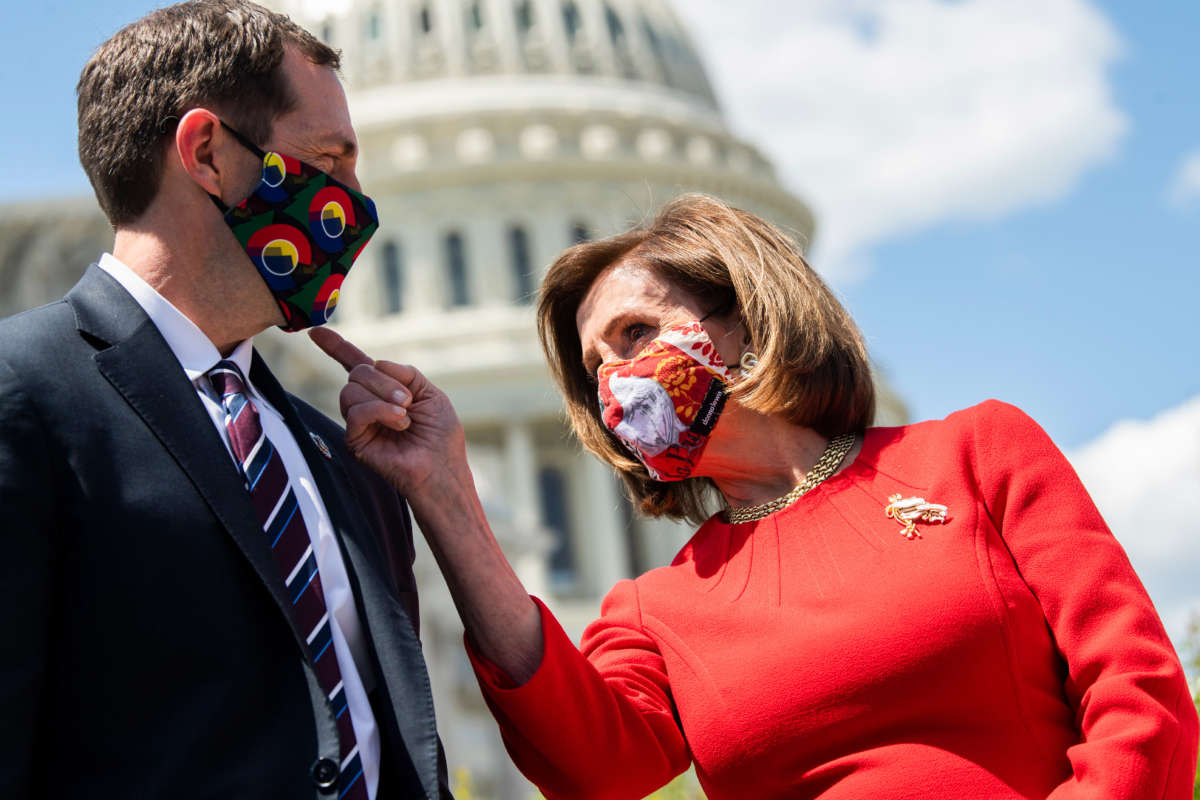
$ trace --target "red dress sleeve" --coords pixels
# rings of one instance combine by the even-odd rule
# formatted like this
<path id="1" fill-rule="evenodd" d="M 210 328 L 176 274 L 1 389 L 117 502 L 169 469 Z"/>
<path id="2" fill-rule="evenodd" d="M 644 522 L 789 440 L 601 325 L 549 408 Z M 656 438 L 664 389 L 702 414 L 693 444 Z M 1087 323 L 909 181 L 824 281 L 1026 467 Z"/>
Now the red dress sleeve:
<path id="1" fill-rule="evenodd" d="M 584 633 L 582 652 L 576 648 L 549 610 L 534 597 L 541 611 L 544 646 L 542 663 L 529 681 L 518 687 L 500 670 L 467 645 L 468 653 L 487 702 L 498 723 L 508 752 L 522 773 L 539 787 L 548 800 L 610 800 L 643 798 L 689 766 L 690 754 L 675 717 L 664 661 L 652 639 L 642 630 L 636 584 L 623 580 L 605 597 L 601 615 Z"/>
<path id="2" fill-rule="evenodd" d="M 1073 767 L 1073 776 L 1050 795 L 1051 800 L 1082 798 L 1173 800 L 1191 799 L 1197 759 L 1197 717 L 1182 668 L 1152 603 L 1119 544 L 1111 534 L 1070 464 L 1039 426 L 1016 407 L 989 400 L 976 416 L 974 456 L 983 498 L 991 519 L 1007 546 L 1022 577 L 1039 602 L 1068 669 L 1064 690 L 1075 711 L 1082 739 L 1066 753 Z"/>

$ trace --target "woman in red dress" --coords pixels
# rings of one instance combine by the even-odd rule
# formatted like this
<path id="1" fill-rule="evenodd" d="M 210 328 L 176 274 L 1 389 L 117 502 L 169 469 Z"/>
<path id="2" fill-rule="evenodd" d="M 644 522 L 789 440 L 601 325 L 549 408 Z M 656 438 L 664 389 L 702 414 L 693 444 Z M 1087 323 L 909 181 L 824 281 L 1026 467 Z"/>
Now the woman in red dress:
<path id="1" fill-rule="evenodd" d="M 646 229 L 572 247 L 551 266 L 542 288 L 538 328 L 579 440 L 619 473 L 642 512 L 704 521 L 670 565 L 613 586 L 578 650 L 542 603 L 526 594 L 489 531 L 466 462 L 461 428 L 446 397 L 410 366 L 373 361 L 324 328 L 311 335 L 352 372 L 341 397 L 350 447 L 405 494 L 441 566 L 465 624 L 471 660 L 514 762 L 550 798 L 640 798 L 693 764 L 708 798 L 1081 798 L 1179 800 L 1190 797 L 1197 756 L 1197 718 L 1180 663 L 1139 580 L 1067 461 L 1036 423 L 1012 406 L 991 400 L 934 422 L 872 429 L 874 393 L 865 349 L 855 324 L 787 237 L 758 218 L 703 196 L 687 196 L 670 203 Z"/>

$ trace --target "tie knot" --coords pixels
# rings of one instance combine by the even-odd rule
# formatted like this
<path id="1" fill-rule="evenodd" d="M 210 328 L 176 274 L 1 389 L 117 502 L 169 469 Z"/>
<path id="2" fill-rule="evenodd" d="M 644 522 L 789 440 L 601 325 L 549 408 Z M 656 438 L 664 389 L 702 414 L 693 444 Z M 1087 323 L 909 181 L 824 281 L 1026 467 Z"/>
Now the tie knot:
<path id="1" fill-rule="evenodd" d="M 222 360 L 206 373 L 213 388 L 221 398 L 235 394 L 245 394 L 245 383 L 240 370 L 236 363 L 230 360 Z"/>

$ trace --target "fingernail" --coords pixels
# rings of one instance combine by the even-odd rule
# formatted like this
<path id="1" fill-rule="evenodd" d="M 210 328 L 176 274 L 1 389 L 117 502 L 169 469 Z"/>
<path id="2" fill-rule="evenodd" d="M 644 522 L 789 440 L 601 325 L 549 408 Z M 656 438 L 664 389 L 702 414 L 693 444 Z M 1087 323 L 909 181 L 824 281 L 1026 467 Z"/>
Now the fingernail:
<path id="1" fill-rule="evenodd" d="M 393 391 L 392 398 L 396 404 L 405 405 L 409 400 L 409 397 L 407 393 L 400 390 Z"/>
<path id="2" fill-rule="evenodd" d="M 393 407 L 394 412 L 399 416 L 403 416 L 406 415 L 406 410 L 403 406 L 395 405 Z"/>

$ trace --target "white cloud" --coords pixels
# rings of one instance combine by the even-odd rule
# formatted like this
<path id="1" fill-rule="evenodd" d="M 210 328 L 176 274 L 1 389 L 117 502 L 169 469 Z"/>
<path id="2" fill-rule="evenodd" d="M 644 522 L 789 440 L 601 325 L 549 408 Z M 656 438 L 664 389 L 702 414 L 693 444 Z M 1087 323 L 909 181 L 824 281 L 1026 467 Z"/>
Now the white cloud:
<path id="1" fill-rule="evenodd" d="M 1168 201 L 1173 207 L 1180 208 L 1187 207 L 1200 200 L 1200 148 L 1187 155 L 1182 160 L 1175 173 L 1168 191 Z"/>
<path id="2" fill-rule="evenodd" d="M 1091 443 L 1068 456 L 1146 586 L 1176 643 L 1182 640 L 1191 611 L 1200 611 L 1200 402 L 1198 396 L 1147 421 L 1125 421 L 1117 423 Z"/>
<path id="3" fill-rule="evenodd" d="M 1071 189 L 1086 170 L 1112 156 L 1129 124 L 1113 101 L 1106 71 L 1120 53 L 1121 42 L 1104 15 L 1084 0 L 742 0 L 688 0 L 677 7 L 686 13 L 734 127 L 769 153 L 787 184 L 814 204 L 818 216 L 817 259 L 825 272 L 838 275 L 839 267 L 862 259 L 864 249 L 886 238 L 952 219 L 986 218 L 1059 197 Z"/>

